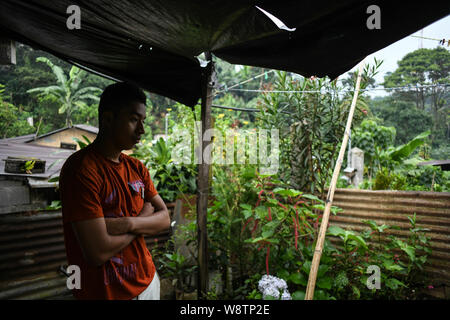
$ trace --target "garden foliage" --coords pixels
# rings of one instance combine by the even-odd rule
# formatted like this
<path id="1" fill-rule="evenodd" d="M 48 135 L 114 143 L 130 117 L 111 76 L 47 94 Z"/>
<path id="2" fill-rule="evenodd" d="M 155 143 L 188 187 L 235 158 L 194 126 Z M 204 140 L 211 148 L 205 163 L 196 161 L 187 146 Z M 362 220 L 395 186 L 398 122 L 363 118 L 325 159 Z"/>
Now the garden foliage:
<path id="1" fill-rule="evenodd" d="M 323 196 L 330 181 L 344 132 L 356 77 L 351 77 L 344 82 L 344 86 L 327 78 L 307 78 L 291 75 L 285 72 L 278 72 L 274 84 L 266 88 L 274 91 L 263 94 L 258 102 L 259 114 L 257 118 L 259 126 L 266 129 L 276 128 L 280 130 L 280 179 L 286 182 L 296 189 L 311 193 L 317 193 Z M 367 97 L 362 91 L 358 97 L 353 122 L 355 126 L 368 114 Z M 372 66 L 366 65 L 364 69 L 361 85 L 361 89 L 366 88 L 382 63 L 376 60 Z M 346 90 L 342 95 L 341 90 Z"/>
<path id="2" fill-rule="evenodd" d="M 223 285 L 223 292 L 208 296 L 215 299 L 263 299 L 258 283 L 263 275 L 273 275 L 286 281 L 292 299 L 304 299 L 308 277 L 324 205 L 324 201 L 313 195 L 296 190 L 283 183 L 275 176 L 261 176 L 254 167 L 235 166 L 231 167 L 215 167 L 213 187 L 215 200 L 208 210 L 208 234 L 209 268 L 220 272 Z M 319 269 L 314 299 L 394 299 L 417 298 L 416 292 L 427 283 L 422 271 L 430 253 L 429 240 L 424 234 L 426 230 L 417 226 L 415 215 L 410 217 L 411 226 L 407 239 L 392 235 L 388 230 L 396 230 L 394 226 L 380 225 L 373 221 L 365 221 L 368 229 L 360 233 L 335 226 L 330 226 L 326 240 Z M 367 268 L 371 265 L 377 265 L 381 271 L 381 290 L 367 289 Z M 196 245 L 195 221 L 185 227 L 184 238 L 190 244 Z M 331 213 L 336 214 L 340 209 L 334 206 Z M 195 261 L 196 251 L 191 252 Z M 179 268 L 188 269 L 188 264 Z M 159 256 L 155 259 L 166 259 Z M 337 239 L 330 243 L 331 238 Z"/>

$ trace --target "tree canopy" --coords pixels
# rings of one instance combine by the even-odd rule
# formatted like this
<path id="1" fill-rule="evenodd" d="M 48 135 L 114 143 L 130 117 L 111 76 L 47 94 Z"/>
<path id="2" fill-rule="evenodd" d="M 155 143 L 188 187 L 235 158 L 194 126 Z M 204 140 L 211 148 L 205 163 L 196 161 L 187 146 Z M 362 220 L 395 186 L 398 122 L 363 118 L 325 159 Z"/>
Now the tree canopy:
<path id="1" fill-rule="evenodd" d="M 449 92 L 450 78 L 450 51 L 443 47 L 438 47 L 434 49 L 419 49 L 405 55 L 398 63 L 398 68 L 393 72 L 386 75 L 384 79 L 384 87 L 389 88 L 411 86 L 411 89 L 394 89 L 389 97 L 380 105 L 379 101 L 374 103 L 375 109 L 379 111 L 378 115 L 389 123 L 398 127 L 402 127 L 408 132 L 397 137 L 403 142 L 421 131 L 417 129 L 426 126 L 432 131 L 431 140 L 434 156 L 448 159 L 450 155 L 444 145 L 449 145 L 450 139 L 450 111 L 449 104 L 450 96 Z M 430 124 L 427 114 L 431 115 L 432 122 Z M 385 103 L 392 104 L 389 108 Z M 422 123 L 419 122 L 422 117 Z"/>
<path id="2" fill-rule="evenodd" d="M 0 66 L 0 84 L 5 85 L 1 100 L 11 108 L 2 110 L 3 117 L 12 123 L 10 115 L 20 113 L 23 126 L 13 127 L 1 133 L 7 137 L 34 132 L 41 134 L 63 127 L 70 122 L 97 125 L 97 101 L 100 92 L 112 81 L 81 70 L 47 53 L 18 43 L 17 50 L 17 66 Z M 431 153 L 434 158 L 449 158 L 450 127 L 449 94 L 448 86 L 449 82 L 450 54 L 446 48 L 440 47 L 434 49 L 420 49 L 407 54 L 398 63 L 398 68 L 385 76 L 383 85 L 388 88 L 419 85 L 428 87 L 392 90 L 387 97 L 371 98 L 367 95 L 358 100 L 358 108 L 369 117 L 373 116 L 379 119 L 384 126 L 396 128 L 395 145 L 403 144 L 422 132 L 431 130 Z M 275 87 L 277 76 L 273 70 L 247 66 L 233 65 L 214 57 L 218 85 L 212 105 L 236 108 L 248 108 L 257 109 L 261 94 L 250 90 L 270 90 Z M 147 124 L 150 128 L 147 138 L 151 139 L 153 134 L 164 133 L 166 113 L 170 112 L 169 122 L 177 118 L 179 104 L 168 98 L 152 93 L 148 93 L 149 116 Z M 256 122 L 258 112 L 246 112 L 237 110 L 213 108 L 212 117 L 230 117 L 233 126 Z M 350 88 L 356 77 L 356 73 L 350 72 L 347 76 L 341 79 L 343 87 Z M 374 78 L 362 79 L 366 89 L 376 86 Z M 34 126 L 27 125 L 25 115 L 33 118 Z M 351 92 L 345 92 L 346 100 L 349 104 L 352 97 Z M 362 119 L 357 119 L 352 126 L 357 127 Z M 303 78 L 291 73 L 293 80 Z M 376 61 L 374 66 L 379 65 L 382 61 Z"/>

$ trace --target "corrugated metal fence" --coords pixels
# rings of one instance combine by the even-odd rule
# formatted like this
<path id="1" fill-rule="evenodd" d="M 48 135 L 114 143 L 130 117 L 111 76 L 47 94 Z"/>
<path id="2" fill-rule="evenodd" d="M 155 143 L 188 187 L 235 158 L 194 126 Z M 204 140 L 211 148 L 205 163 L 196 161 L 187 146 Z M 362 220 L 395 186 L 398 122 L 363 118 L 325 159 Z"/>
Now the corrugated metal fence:
<path id="1" fill-rule="evenodd" d="M 64 242 L 61 212 L 39 212 L 31 214 L 12 214 L 0 216 L 0 299 L 71 299 L 71 294 L 66 287 L 66 276 L 58 269 L 67 264 Z M 155 237 L 145 237 L 149 249 L 155 246 L 162 246 L 170 237 L 169 232 Z M 168 205 L 169 210 L 173 211 L 173 206 Z"/>
<path id="2" fill-rule="evenodd" d="M 71 295 L 66 288 L 66 276 L 58 271 L 61 266 L 67 264 L 65 254 L 61 215 L 61 212 L 41 212 L 33 214 L 13 214 L 0 216 L 0 299 L 35 299 L 70 298 Z M 418 226 L 431 229 L 426 233 L 431 239 L 432 254 L 430 258 L 431 264 L 425 269 L 439 281 L 450 284 L 450 193 L 353 190 L 355 189 L 337 189 L 333 205 L 340 207 L 345 210 L 336 216 L 330 216 L 330 224 L 338 225 L 345 228 L 360 231 L 369 228 L 361 221 L 370 219 L 380 223 L 400 226 L 400 230 L 385 230 L 387 235 L 392 234 L 405 239 L 410 226 L 407 217 L 416 213 Z M 162 245 L 169 239 L 170 234 L 164 234 L 157 238 L 146 238 L 147 246 Z M 169 210 L 173 211 L 173 206 L 168 206 Z"/>
<path id="3" fill-rule="evenodd" d="M 438 282 L 450 285 L 450 193 L 403 191 L 379 191 L 348 189 L 337 189 L 334 196 L 333 205 L 342 208 L 343 212 L 330 216 L 330 224 L 357 231 L 366 230 L 370 227 L 361 221 L 366 220 L 373 220 L 380 224 L 400 226 L 400 230 L 390 229 L 385 230 L 385 235 L 394 235 L 403 240 L 406 238 L 411 226 L 407 217 L 416 213 L 416 226 L 431 229 L 424 233 L 431 238 L 430 243 L 433 252 L 429 257 L 430 264 L 424 270 Z"/>

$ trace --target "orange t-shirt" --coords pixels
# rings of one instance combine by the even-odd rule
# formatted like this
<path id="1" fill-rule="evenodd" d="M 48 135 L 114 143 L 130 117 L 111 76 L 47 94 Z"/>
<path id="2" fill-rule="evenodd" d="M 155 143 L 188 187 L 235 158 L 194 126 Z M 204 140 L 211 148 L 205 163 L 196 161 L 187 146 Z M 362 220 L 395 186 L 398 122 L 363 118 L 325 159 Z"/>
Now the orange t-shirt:
<path id="1" fill-rule="evenodd" d="M 148 170 L 139 160 L 120 153 L 120 163 L 116 163 L 104 157 L 90 145 L 69 156 L 62 168 L 59 181 L 61 198 L 65 246 L 69 265 L 79 265 L 81 273 L 81 289 L 73 289 L 74 296 L 79 299 L 132 299 L 145 290 L 152 280 L 156 270 L 150 253 L 142 236 L 136 237 L 130 244 L 101 266 L 95 266 L 87 264 L 72 228 L 71 222 L 104 217 L 138 216 L 145 202 L 149 202 L 157 193 L 149 174 Z"/>

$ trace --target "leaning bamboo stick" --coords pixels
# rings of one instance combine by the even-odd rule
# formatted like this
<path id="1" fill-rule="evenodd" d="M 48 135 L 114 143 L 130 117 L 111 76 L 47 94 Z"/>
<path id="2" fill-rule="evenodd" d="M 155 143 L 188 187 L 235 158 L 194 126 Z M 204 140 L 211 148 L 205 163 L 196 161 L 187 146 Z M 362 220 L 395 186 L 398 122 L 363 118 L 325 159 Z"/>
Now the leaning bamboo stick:
<path id="1" fill-rule="evenodd" d="M 360 64 L 354 93 L 348 117 L 345 131 L 337 162 L 335 166 L 331 182 L 326 201 L 326 204 L 320 227 L 312 262 L 305 296 L 305 300 L 313 300 L 314 292 L 316 282 L 318 269 L 322 253 L 326 232 L 328 225 L 331 208 L 335 190 L 347 144 L 348 142 L 354 112 L 359 91 L 364 61 L 364 59 Z"/>

